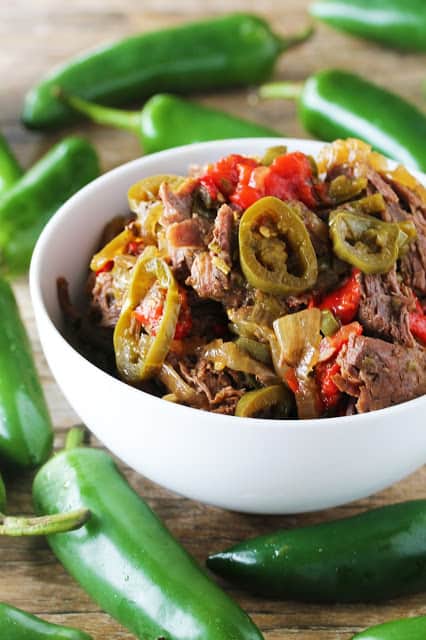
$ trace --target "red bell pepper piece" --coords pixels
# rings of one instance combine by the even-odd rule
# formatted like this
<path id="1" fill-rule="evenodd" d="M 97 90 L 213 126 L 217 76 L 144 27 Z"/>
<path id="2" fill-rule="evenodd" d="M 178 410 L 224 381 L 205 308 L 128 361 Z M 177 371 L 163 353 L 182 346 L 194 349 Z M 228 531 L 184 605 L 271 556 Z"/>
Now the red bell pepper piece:
<path id="1" fill-rule="evenodd" d="M 351 277 L 340 287 L 326 295 L 318 305 L 320 309 L 328 309 L 344 324 L 350 323 L 355 317 L 358 311 L 361 295 L 361 287 L 359 279 L 360 270 L 353 269 Z"/>
<path id="2" fill-rule="evenodd" d="M 416 297 L 416 310 L 409 313 L 409 319 L 410 329 L 414 337 L 419 340 L 422 344 L 426 346 L 426 316 L 421 305 L 419 300 Z"/>
<path id="3" fill-rule="evenodd" d="M 114 265 L 114 261 L 112 260 L 108 260 L 110 261 L 105 262 L 103 266 L 99 268 L 96 272 L 96 276 L 102 273 L 111 271 Z"/>
<path id="4" fill-rule="evenodd" d="M 157 332 L 162 317 L 166 292 L 158 286 L 154 285 L 138 306 L 133 313 L 136 319 L 145 329 L 150 335 L 155 336 Z M 188 336 L 192 328 L 192 319 L 191 310 L 188 303 L 186 291 L 181 287 L 179 291 L 180 311 L 174 335 L 174 340 L 180 340 Z"/>

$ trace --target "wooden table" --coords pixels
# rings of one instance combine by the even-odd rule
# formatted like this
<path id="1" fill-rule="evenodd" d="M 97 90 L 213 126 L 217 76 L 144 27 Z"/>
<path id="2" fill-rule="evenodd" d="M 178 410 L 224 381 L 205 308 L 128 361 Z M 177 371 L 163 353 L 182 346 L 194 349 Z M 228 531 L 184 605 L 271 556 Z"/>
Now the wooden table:
<path id="1" fill-rule="evenodd" d="M 0 59 L 0 125 L 24 165 L 28 167 L 62 135 L 40 135 L 26 131 L 18 120 L 24 92 L 55 64 L 88 47 L 133 33 L 232 10 L 249 10 L 250 2 L 242 0 L 211 0 L 207 3 L 194 0 L 147 0 L 140 2 L 129 0 L 76 0 L 61 4 L 53 0 L 16 0 L 0 4 L 0 33 L 2 41 L 2 55 Z M 129 469 L 124 469 L 129 481 L 146 499 L 185 547 L 202 563 L 208 553 L 252 535 L 268 532 L 274 528 L 306 524 L 348 515 L 364 509 L 400 500 L 424 497 L 426 470 L 422 470 L 386 491 L 359 502 L 326 512 L 293 517 L 258 517 L 229 513 L 181 498 L 153 484 Z M 132 637 L 96 606 L 62 568 L 43 540 L 0 539 L 0 598 L 55 622 L 78 626 L 92 634 L 95 640 L 118 640 Z M 404 615 L 426 614 L 424 595 L 401 599 L 378 606 L 316 606 L 285 602 L 275 602 L 248 596 L 237 590 L 224 587 L 250 614 L 269 640 L 333 640 L 350 638 L 355 631 L 378 622 Z M 337 33 L 320 25 L 310 42 L 282 57 L 277 68 L 276 77 L 298 80 L 323 67 L 338 66 L 351 69 L 400 92 L 416 103 L 422 104 L 420 84 L 425 76 L 426 56 L 402 55 Z M 199 97 L 201 101 L 267 124 L 290 135 L 306 136 L 297 122 L 294 104 L 281 102 L 257 104 L 248 99 L 248 91 Z M 34 324 L 26 279 L 15 282 L 15 289 L 30 336 L 57 433 L 57 447 L 61 444 L 65 430 L 77 420 L 52 378 L 42 354 Z M 90 138 L 98 148 L 105 171 L 139 155 L 138 142 L 129 135 L 84 124 L 75 129 Z M 308 0 L 262 1 L 257 8 L 282 33 L 298 30 L 306 23 Z M 10 512 L 30 512 L 30 475 L 10 479 L 8 483 Z"/>

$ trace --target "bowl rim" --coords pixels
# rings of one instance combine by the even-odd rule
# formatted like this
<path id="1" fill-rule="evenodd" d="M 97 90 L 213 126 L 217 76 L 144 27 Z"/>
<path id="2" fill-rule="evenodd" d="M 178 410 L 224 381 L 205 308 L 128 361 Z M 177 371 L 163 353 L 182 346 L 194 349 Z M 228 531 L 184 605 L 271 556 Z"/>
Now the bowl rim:
<path id="1" fill-rule="evenodd" d="M 222 150 L 225 146 L 225 151 L 220 151 L 220 155 L 227 152 L 226 148 L 239 143 L 273 145 L 281 144 L 306 145 L 318 150 L 328 143 L 316 140 L 297 138 L 258 137 L 254 138 L 238 138 L 197 143 L 176 147 L 131 160 L 112 169 L 101 175 L 78 191 L 61 206 L 48 222 L 40 234 L 32 255 L 29 276 L 30 291 L 32 304 L 38 326 L 39 316 L 60 341 L 64 349 L 82 365 L 101 377 L 106 376 L 108 383 L 123 389 L 130 394 L 137 394 L 137 398 L 149 397 L 151 401 L 160 403 L 159 408 L 165 401 L 159 397 L 131 386 L 98 367 L 78 352 L 66 339 L 53 321 L 47 310 L 42 293 L 42 264 L 44 255 L 50 243 L 58 232 L 63 222 L 88 194 L 95 191 L 114 178 L 139 166 L 143 169 L 159 159 L 166 159 L 172 156 L 175 160 L 191 151 L 208 151 L 219 145 Z M 212 415 L 217 420 L 228 420 L 229 427 L 243 425 L 245 429 L 257 428 L 261 424 L 263 429 L 306 430 L 322 428 L 347 427 L 353 422 L 359 427 L 373 420 L 380 420 L 391 415 L 395 418 L 402 412 L 420 409 L 426 403 L 426 394 L 410 400 L 366 413 L 325 418 L 301 419 L 271 419 L 251 418 L 207 412 L 177 403 L 173 404 L 173 409 L 185 415 L 194 417 L 194 412 Z M 426 183 L 426 175 L 414 169 L 408 169 L 421 182 Z M 388 159 L 391 166 L 396 166 L 397 162 Z M 204 426 L 204 421 L 200 420 L 200 427 Z"/>

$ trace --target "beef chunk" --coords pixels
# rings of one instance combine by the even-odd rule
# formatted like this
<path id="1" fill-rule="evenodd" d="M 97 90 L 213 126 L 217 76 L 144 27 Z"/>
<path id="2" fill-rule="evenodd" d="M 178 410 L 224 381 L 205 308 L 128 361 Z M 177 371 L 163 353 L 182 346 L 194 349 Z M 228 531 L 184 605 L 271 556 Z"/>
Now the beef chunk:
<path id="1" fill-rule="evenodd" d="M 391 272 L 384 274 L 363 275 L 361 281 L 361 297 L 358 315 L 360 321 L 363 325 L 366 333 L 390 341 L 394 341 L 409 346 L 415 346 L 415 341 L 410 331 L 409 320 L 409 311 L 413 310 L 415 305 L 412 291 L 405 285 L 397 280 L 395 267 Z"/>
<path id="2" fill-rule="evenodd" d="M 99 319 L 99 325 L 102 327 L 114 327 L 118 320 L 121 309 L 121 305 L 117 303 L 113 288 L 113 276 L 111 272 L 102 272 L 97 274 L 91 294 L 91 312 L 95 314 Z"/>
<path id="3" fill-rule="evenodd" d="M 383 408 L 409 400 L 426 393 L 426 350 L 420 347 L 409 348 L 370 337 L 352 335 L 346 347 L 344 347 L 338 357 L 337 361 L 341 368 L 341 374 L 334 377 L 335 382 L 340 390 L 358 398 L 356 405 L 357 411 L 361 413 Z"/>
<path id="4" fill-rule="evenodd" d="M 400 261 L 400 271 L 406 285 L 410 286 L 420 295 L 426 295 L 426 205 L 417 194 L 407 187 L 391 180 L 387 181 L 385 177 L 370 169 L 368 173 L 368 179 L 372 189 L 382 194 L 386 203 L 386 208 L 383 214 L 384 221 L 397 222 L 410 220 L 414 223 L 417 233 L 417 239 L 410 244 L 409 252 Z"/>
<path id="5" fill-rule="evenodd" d="M 244 303 L 246 296 L 246 291 L 240 280 L 238 273 L 234 272 L 226 273 L 219 267 L 215 261 L 216 256 L 206 250 L 196 255 L 191 268 L 191 274 L 185 283 L 194 289 L 200 298 L 206 298 L 223 303 L 225 307 L 230 307 L 235 308 L 240 306 Z"/>
<path id="6" fill-rule="evenodd" d="M 233 212 L 230 206 L 224 203 L 219 209 L 214 223 L 213 234 L 213 241 L 217 246 L 218 249 L 217 254 L 228 266 L 232 266 L 233 230 L 233 225 L 234 219 Z"/>
<path id="7" fill-rule="evenodd" d="M 162 183 L 159 190 L 159 194 L 164 206 L 164 210 L 160 220 L 161 224 L 166 227 L 170 224 L 183 221 L 191 216 L 192 198 L 192 194 L 194 186 L 194 182 L 188 179 L 178 190 L 174 191 L 166 181 Z"/>

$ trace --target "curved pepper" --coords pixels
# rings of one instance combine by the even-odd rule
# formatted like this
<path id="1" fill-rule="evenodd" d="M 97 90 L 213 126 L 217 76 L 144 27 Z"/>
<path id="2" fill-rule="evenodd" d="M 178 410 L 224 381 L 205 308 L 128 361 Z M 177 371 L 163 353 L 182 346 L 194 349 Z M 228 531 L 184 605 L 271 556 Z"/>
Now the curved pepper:
<path id="1" fill-rule="evenodd" d="M 4 638 L 8 640 L 47 640 L 50 638 L 52 640 L 92 640 L 89 635 L 79 630 L 50 623 L 28 613 L 4 603 L 0 603 L 0 627 Z"/>
<path id="2" fill-rule="evenodd" d="M 269 196 L 259 200 L 247 209 L 240 220 L 239 235 L 240 263 L 245 277 L 252 286 L 262 291 L 276 295 L 287 295 L 299 293 L 313 287 L 317 278 L 318 268 L 316 255 L 306 227 L 297 212 L 288 204 L 275 197 Z"/>
<path id="3" fill-rule="evenodd" d="M 43 228 L 50 218 L 66 200 L 82 187 L 99 175 L 99 168 L 97 155 L 92 145 L 85 138 L 69 137 L 58 143 L 19 180 L 7 192 L 0 200 L 0 268 L 12 274 L 23 273 L 28 267 L 34 246 Z"/>
<path id="4" fill-rule="evenodd" d="M 50 514 L 62 511 L 65 505 L 69 508 L 85 507 L 94 514 L 87 525 L 78 532 L 49 537 L 48 541 L 58 559 L 102 609 L 115 618 L 141 640 L 162 638 L 185 640 L 262 640 L 262 635 L 249 618 L 217 585 L 212 582 L 174 538 L 139 495 L 135 493 L 118 470 L 111 457 L 102 450 L 78 447 L 63 451 L 50 460 L 37 474 L 33 487 L 33 497 L 37 512 L 41 514 Z"/>
<path id="5" fill-rule="evenodd" d="M 22 117 L 26 126 L 33 128 L 47 128 L 65 124 L 73 118 L 73 112 L 52 93 L 52 88 L 59 85 L 66 91 L 89 100 L 97 100 L 104 104 L 117 105 L 145 99 L 149 96 L 166 90 L 182 93 L 239 86 L 252 86 L 264 80 L 271 74 L 274 64 L 280 53 L 309 37 L 313 28 L 305 29 L 302 33 L 286 38 L 274 35 L 266 21 L 257 16 L 244 13 L 235 13 L 160 30 L 138 34 L 83 54 L 67 62 L 49 74 L 26 95 Z"/>
<path id="6" fill-rule="evenodd" d="M 355 635 L 351 640 L 423 640 L 426 636 L 426 616 L 419 616 L 410 618 L 400 619 L 373 626 Z"/>
<path id="7" fill-rule="evenodd" d="M 285 418 L 289 416 L 292 410 L 294 405 L 292 397 L 287 388 L 283 385 L 273 385 L 248 392 L 243 395 L 238 402 L 235 411 L 235 415 L 241 417 L 256 417 L 257 414 L 261 414 L 267 411 L 268 417 L 272 411 L 274 416 L 281 418 Z"/>
<path id="8" fill-rule="evenodd" d="M 157 94 L 148 100 L 140 111 L 127 111 L 109 108 L 99 104 L 89 102 L 75 96 L 63 95 L 62 99 L 77 112 L 84 114 L 98 124 L 124 129 L 138 136 L 144 153 L 148 154 L 178 146 L 198 142 L 231 138 L 256 137 L 279 137 L 283 135 L 263 125 L 245 120 L 221 111 L 188 101 L 170 94 Z"/>
<path id="9" fill-rule="evenodd" d="M 415 227 L 408 229 L 407 223 L 403 225 L 396 223 L 384 222 L 372 216 L 353 213 L 342 209 L 334 211 L 330 216 L 329 221 L 330 235 L 333 245 L 334 252 L 340 259 L 349 263 L 367 274 L 386 273 L 391 269 L 411 239 L 404 229 L 415 234 Z"/>
<path id="10" fill-rule="evenodd" d="M 426 6 L 423 0 L 359 0 L 316 0 L 310 7 L 311 14 L 335 28 L 354 35 L 373 40 L 385 45 L 405 50 L 426 51 Z"/>
<path id="11" fill-rule="evenodd" d="M 178 188 L 187 178 L 178 175 L 160 174 L 146 177 L 133 184 L 128 191 L 128 199 L 130 210 L 135 213 L 139 213 L 140 205 L 147 202 L 158 200 L 160 186 L 165 182 L 173 189 Z"/>
<path id="12" fill-rule="evenodd" d="M 322 70 L 309 78 L 304 84 L 292 83 L 273 83 L 260 88 L 260 95 L 265 98 L 277 98 L 298 99 L 298 109 L 299 117 L 305 129 L 321 140 L 332 141 L 338 138 L 359 138 L 369 143 L 378 151 L 412 168 L 426 171 L 426 148 L 424 144 L 426 137 L 426 115 L 415 106 L 398 95 L 368 81 L 357 75 L 341 70 Z"/>
<path id="13" fill-rule="evenodd" d="M 170 268 L 164 260 L 160 258 L 157 250 L 153 247 L 148 247 L 139 258 L 134 267 L 128 289 L 117 324 L 114 331 L 114 347 L 117 366 L 120 376 L 126 381 L 132 384 L 136 384 L 156 374 L 160 369 L 165 359 L 175 332 L 180 309 L 179 292 L 178 286 Z M 156 281 L 160 287 L 166 291 L 162 315 L 155 336 L 151 336 L 145 333 L 136 331 L 134 326 L 135 320 L 134 313 L 136 308 Z"/>
<path id="14" fill-rule="evenodd" d="M 29 342 L 11 287 L 5 280 L 0 279 L 0 298 L 1 320 L 0 343 L 0 404 L 0 459 L 11 466 L 26 467 L 36 466 L 44 462 L 51 451 L 53 436 L 51 421 L 38 375 L 33 359 Z"/>
<path id="15" fill-rule="evenodd" d="M 424 591 L 426 587 L 426 575 L 424 568 L 426 553 L 426 500 L 416 500 L 387 506 L 344 519 L 290 530 L 282 530 L 241 543 L 225 551 L 210 556 L 207 563 L 209 569 L 256 594 L 313 602 L 373 602 Z"/>
<path id="16" fill-rule="evenodd" d="M 0 133 L 0 197 L 20 178 L 23 172 L 17 160 L 4 137 Z"/>

